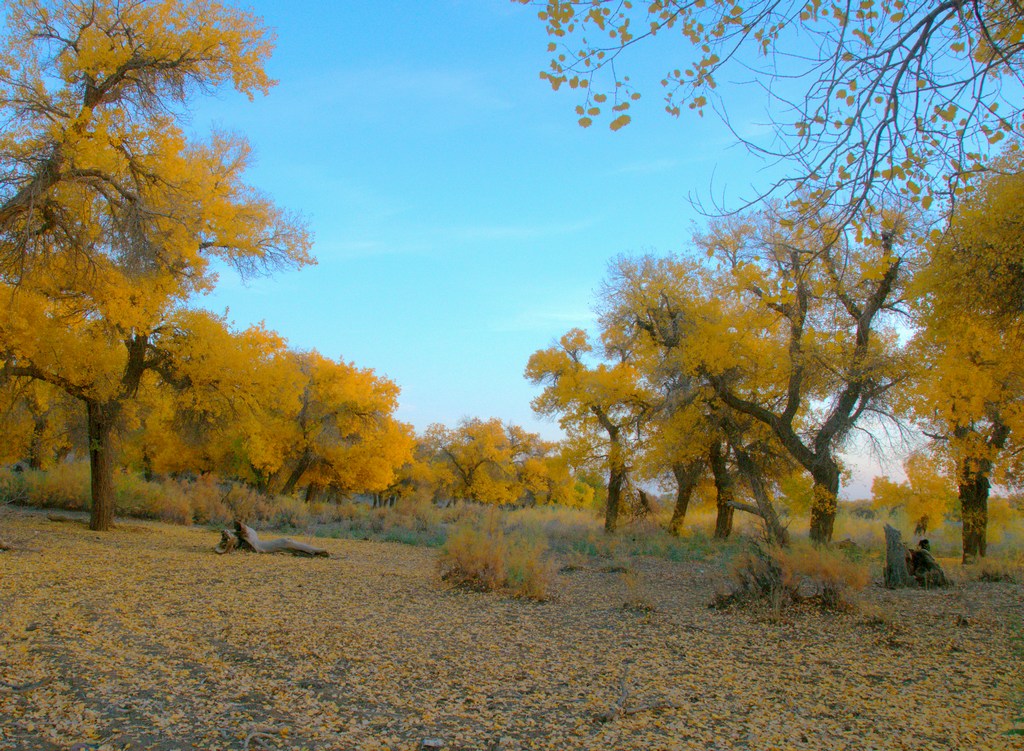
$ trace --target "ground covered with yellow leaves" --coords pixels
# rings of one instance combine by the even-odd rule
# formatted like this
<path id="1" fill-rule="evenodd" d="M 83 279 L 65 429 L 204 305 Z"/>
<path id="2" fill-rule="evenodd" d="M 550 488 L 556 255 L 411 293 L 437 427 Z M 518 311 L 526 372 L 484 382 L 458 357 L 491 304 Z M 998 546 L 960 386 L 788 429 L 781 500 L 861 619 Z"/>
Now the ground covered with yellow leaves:
<path id="1" fill-rule="evenodd" d="M 961 580 L 952 590 L 892 592 L 870 586 L 855 612 L 826 614 L 809 608 L 773 616 L 767 609 L 709 610 L 720 562 L 680 563 L 639 557 L 623 562 L 575 559 L 556 576 L 553 599 L 539 603 L 450 589 L 437 580 L 436 550 L 375 542 L 317 539 L 332 555 L 322 560 L 239 553 L 214 555 L 218 535 L 208 530 L 132 522 L 111 533 L 89 532 L 83 524 L 50 522 L 42 515 L 18 512 L 0 518 L 0 536 L 14 548 L 0 553 L 0 749 L 164 749 L 706 749 L 1020 749 L 1024 698 L 1020 667 L 1024 586 Z"/>

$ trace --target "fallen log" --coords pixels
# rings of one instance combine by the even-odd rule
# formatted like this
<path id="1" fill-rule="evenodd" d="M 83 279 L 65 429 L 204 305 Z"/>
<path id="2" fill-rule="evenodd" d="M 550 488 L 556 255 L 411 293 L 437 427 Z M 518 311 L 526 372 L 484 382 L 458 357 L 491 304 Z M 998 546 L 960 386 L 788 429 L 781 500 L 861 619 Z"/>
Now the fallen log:
<path id="1" fill-rule="evenodd" d="M 241 549 L 259 553 L 270 553 L 285 552 L 300 556 L 315 557 L 329 557 L 328 551 L 288 538 L 281 538 L 270 540 L 261 540 L 255 530 L 236 520 L 234 530 L 222 530 L 220 543 L 214 549 L 216 553 L 223 554 L 228 553 L 236 549 Z"/>

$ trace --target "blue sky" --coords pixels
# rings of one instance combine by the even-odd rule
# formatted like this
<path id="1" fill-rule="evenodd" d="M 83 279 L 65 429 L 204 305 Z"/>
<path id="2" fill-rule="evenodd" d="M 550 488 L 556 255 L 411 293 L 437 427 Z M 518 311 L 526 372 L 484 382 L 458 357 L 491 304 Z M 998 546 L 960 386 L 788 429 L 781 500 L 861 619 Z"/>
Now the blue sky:
<path id="1" fill-rule="evenodd" d="M 436 0 L 432 2 L 262 2 L 249 5 L 279 36 L 269 69 L 280 85 L 254 102 L 229 94 L 199 101 L 193 112 L 193 128 L 202 134 L 215 126 L 246 134 L 258 157 L 249 179 L 283 206 L 304 214 L 314 234 L 317 266 L 243 284 L 228 271 L 203 305 L 228 314 L 238 327 L 262 320 L 300 349 L 313 348 L 389 376 L 403 388 L 398 417 L 421 430 L 434 421 L 452 424 L 463 416 L 499 417 L 554 438 L 558 427 L 533 415 L 528 402 L 538 392 L 521 377 L 528 357 L 572 327 L 592 325 L 592 305 L 610 260 L 620 254 L 683 251 L 700 217 L 689 201 L 691 195 L 744 197 L 770 181 L 713 117 L 673 119 L 663 113 L 657 61 L 635 60 L 635 77 L 646 95 L 634 108 L 632 125 L 613 134 L 602 122 L 585 131 L 576 124 L 573 95 L 554 91 L 537 76 L 548 60 L 545 31 L 533 8 L 502 0 Z"/>

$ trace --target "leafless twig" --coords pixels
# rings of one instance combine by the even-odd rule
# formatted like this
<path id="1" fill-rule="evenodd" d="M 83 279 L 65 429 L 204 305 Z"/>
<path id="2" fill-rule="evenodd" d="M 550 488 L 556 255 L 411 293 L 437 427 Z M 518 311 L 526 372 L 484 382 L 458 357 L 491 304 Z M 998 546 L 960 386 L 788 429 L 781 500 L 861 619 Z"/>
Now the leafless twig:
<path id="1" fill-rule="evenodd" d="M 668 709 L 677 709 L 682 708 L 683 704 L 667 701 L 660 701 L 645 703 L 634 707 L 629 707 L 628 669 L 624 669 L 622 678 L 620 682 L 620 694 L 616 703 L 609 709 L 598 714 L 595 719 L 597 722 L 606 723 L 611 722 L 621 717 L 627 717 L 646 712 Z"/>

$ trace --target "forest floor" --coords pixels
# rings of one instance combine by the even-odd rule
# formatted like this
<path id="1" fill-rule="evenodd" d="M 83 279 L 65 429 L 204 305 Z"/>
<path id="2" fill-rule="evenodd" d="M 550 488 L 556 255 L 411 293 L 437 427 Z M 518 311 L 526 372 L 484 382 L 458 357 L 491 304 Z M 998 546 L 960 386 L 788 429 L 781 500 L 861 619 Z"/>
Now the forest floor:
<path id="1" fill-rule="evenodd" d="M 129 521 L 110 533 L 91 533 L 81 522 L 55 522 L 38 513 L 7 511 L 0 520 L 0 537 L 13 546 L 0 554 L 0 749 L 52 750 L 216 749 L 700 749 L 705 751 L 791 749 L 999 749 L 1024 747 L 1024 630 L 1024 585 L 970 581 L 946 561 L 958 583 L 952 590 L 895 592 L 869 585 L 851 612 L 825 613 L 807 606 L 773 615 L 768 609 L 711 610 L 707 607 L 724 575 L 722 561 L 674 562 L 644 557 L 621 560 L 576 557 L 557 575 L 552 599 L 540 603 L 452 589 L 438 581 L 435 549 L 350 540 L 316 540 L 332 553 L 329 559 L 212 552 L 219 535 L 204 529 Z"/>

